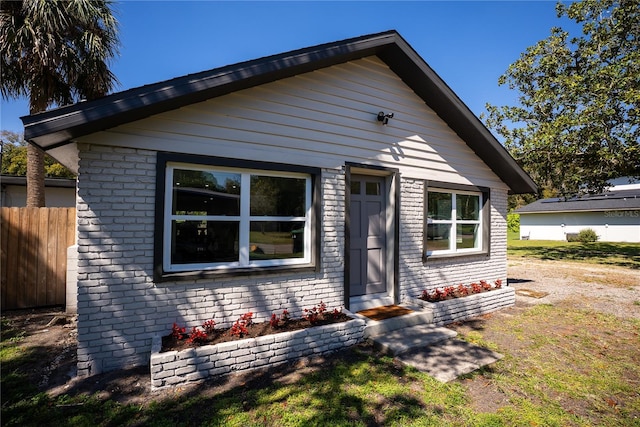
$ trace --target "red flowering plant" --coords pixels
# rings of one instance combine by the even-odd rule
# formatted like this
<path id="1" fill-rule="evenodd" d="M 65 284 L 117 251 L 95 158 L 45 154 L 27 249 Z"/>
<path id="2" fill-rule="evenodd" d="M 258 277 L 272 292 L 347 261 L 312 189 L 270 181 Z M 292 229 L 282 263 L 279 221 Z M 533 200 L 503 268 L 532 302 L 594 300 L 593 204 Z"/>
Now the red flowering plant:
<path id="1" fill-rule="evenodd" d="M 171 336 L 176 339 L 180 340 L 184 338 L 186 334 L 186 327 L 181 327 L 179 326 L 175 323 L 173 323 Z"/>
<path id="2" fill-rule="evenodd" d="M 462 284 L 459 284 L 456 289 L 457 293 L 461 296 L 465 296 L 469 294 L 469 291 L 467 287 Z"/>
<path id="3" fill-rule="evenodd" d="M 201 330 L 196 327 L 193 327 L 192 330 L 187 339 L 186 342 L 191 344 L 194 343 L 201 343 L 205 341 L 207 337 L 207 333 Z"/>
<path id="4" fill-rule="evenodd" d="M 471 288 L 471 292 L 474 293 L 481 293 L 483 290 L 482 286 L 480 284 L 476 283 L 472 283 L 470 286 Z"/>
<path id="5" fill-rule="evenodd" d="M 213 344 L 251 337 L 266 335 L 277 330 L 293 331 L 327 323 L 346 321 L 350 319 L 348 315 L 343 313 L 341 309 L 335 309 L 328 311 L 326 304 L 321 301 L 318 305 L 304 311 L 302 318 L 292 319 L 288 310 L 284 309 L 280 314 L 272 313 L 269 321 L 254 324 L 254 314 L 249 312 L 242 315 L 227 329 L 216 329 L 216 322 L 212 320 L 207 320 L 200 325 L 192 328 L 188 331 L 186 327 L 173 323 L 170 334 L 162 337 L 162 351 L 177 350 L 190 346 L 209 344 Z"/>
<path id="6" fill-rule="evenodd" d="M 280 316 L 279 316 L 274 313 L 272 313 L 269 323 L 270 323 L 271 328 L 276 329 L 281 326 L 281 323 L 285 325 L 289 322 L 290 318 L 289 312 L 285 309 L 284 309 Z"/>
<path id="7" fill-rule="evenodd" d="M 242 337 L 248 334 L 248 329 L 253 323 L 252 319 L 253 313 L 249 312 L 242 315 L 233 325 L 230 330 L 230 335 L 235 336 Z"/>
<path id="8" fill-rule="evenodd" d="M 320 320 L 324 318 L 324 314 L 326 311 L 326 304 L 321 301 L 319 305 L 314 307 L 310 309 L 304 309 L 304 313 L 303 318 L 311 323 L 312 325 L 316 324 Z"/>
<path id="9" fill-rule="evenodd" d="M 447 286 L 443 288 L 437 288 L 431 291 L 427 290 L 423 290 L 419 298 L 425 301 L 432 302 L 443 301 L 449 299 L 467 296 L 467 295 L 489 291 L 493 289 L 499 289 L 502 287 L 502 283 L 501 279 L 497 279 L 493 287 L 486 280 L 480 280 L 479 283 L 475 282 L 467 286 L 462 283 L 456 286 Z"/>
<path id="10" fill-rule="evenodd" d="M 213 320 L 208 320 L 204 322 L 202 326 L 207 334 L 208 334 L 212 333 L 215 329 L 216 322 Z"/>

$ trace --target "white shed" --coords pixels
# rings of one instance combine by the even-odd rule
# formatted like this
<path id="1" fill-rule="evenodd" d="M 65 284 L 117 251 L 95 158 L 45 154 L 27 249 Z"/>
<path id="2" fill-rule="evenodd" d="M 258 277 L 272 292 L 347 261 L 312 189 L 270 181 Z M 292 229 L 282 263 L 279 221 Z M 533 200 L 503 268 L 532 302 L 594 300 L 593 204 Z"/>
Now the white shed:
<path id="1" fill-rule="evenodd" d="M 565 240 L 569 234 L 575 234 L 586 228 L 594 229 L 600 241 L 611 242 L 640 242 L 640 189 L 633 186 L 619 186 L 601 194 L 567 198 L 553 198 L 539 200 L 515 211 L 520 215 L 520 230 L 521 238 L 536 240 Z"/>

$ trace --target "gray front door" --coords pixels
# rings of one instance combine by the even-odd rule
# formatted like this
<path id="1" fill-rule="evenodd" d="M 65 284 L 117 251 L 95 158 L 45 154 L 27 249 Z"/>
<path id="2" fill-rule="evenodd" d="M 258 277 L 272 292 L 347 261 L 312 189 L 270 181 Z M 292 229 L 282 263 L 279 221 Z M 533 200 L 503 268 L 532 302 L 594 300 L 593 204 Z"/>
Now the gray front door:
<path id="1" fill-rule="evenodd" d="M 350 270 L 349 293 L 351 297 L 386 292 L 386 214 L 385 179 L 380 177 L 351 175 L 350 210 Z"/>

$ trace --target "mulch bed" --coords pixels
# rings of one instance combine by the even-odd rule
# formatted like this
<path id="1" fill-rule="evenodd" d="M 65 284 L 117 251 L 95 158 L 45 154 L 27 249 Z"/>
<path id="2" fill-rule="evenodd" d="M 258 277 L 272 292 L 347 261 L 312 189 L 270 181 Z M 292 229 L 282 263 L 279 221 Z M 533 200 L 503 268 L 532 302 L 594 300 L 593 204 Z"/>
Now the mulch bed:
<path id="1" fill-rule="evenodd" d="M 269 322 L 254 323 L 246 329 L 249 331 L 241 337 L 230 334 L 230 329 L 225 329 L 215 330 L 208 334 L 206 338 L 194 343 L 187 342 L 187 339 L 177 339 L 170 334 L 162 337 L 162 347 L 161 352 L 174 351 L 178 351 L 203 345 L 213 345 L 228 342 L 280 333 L 294 331 L 304 329 L 311 327 L 345 322 L 353 319 L 344 313 L 339 313 L 320 319 L 313 324 L 304 319 L 292 319 L 285 322 L 281 322 L 277 328 L 272 327 Z"/>

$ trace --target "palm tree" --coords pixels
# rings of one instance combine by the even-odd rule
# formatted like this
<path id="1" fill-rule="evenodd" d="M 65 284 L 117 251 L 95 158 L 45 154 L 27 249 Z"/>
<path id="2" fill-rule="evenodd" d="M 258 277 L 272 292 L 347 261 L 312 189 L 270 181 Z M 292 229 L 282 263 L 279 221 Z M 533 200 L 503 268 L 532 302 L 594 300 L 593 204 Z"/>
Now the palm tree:
<path id="1" fill-rule="evenodd" d="M 110 0 L 22 0 L 22 1 L 0 1 L 0 88 L 3 99 L 28 96 L 30 114 L 41 112 L 52 106 L 62 106 L 81 99 L 93 99 L 107 94 L 118 81 L 108 67 L 108 61 L 117 54 L 119 45 L 117 34 L 118 24 L 112 12 Z M 30 143 L 28 149 L 27 182 L 27 206 L 44 206 L 44 152 Z"/>

